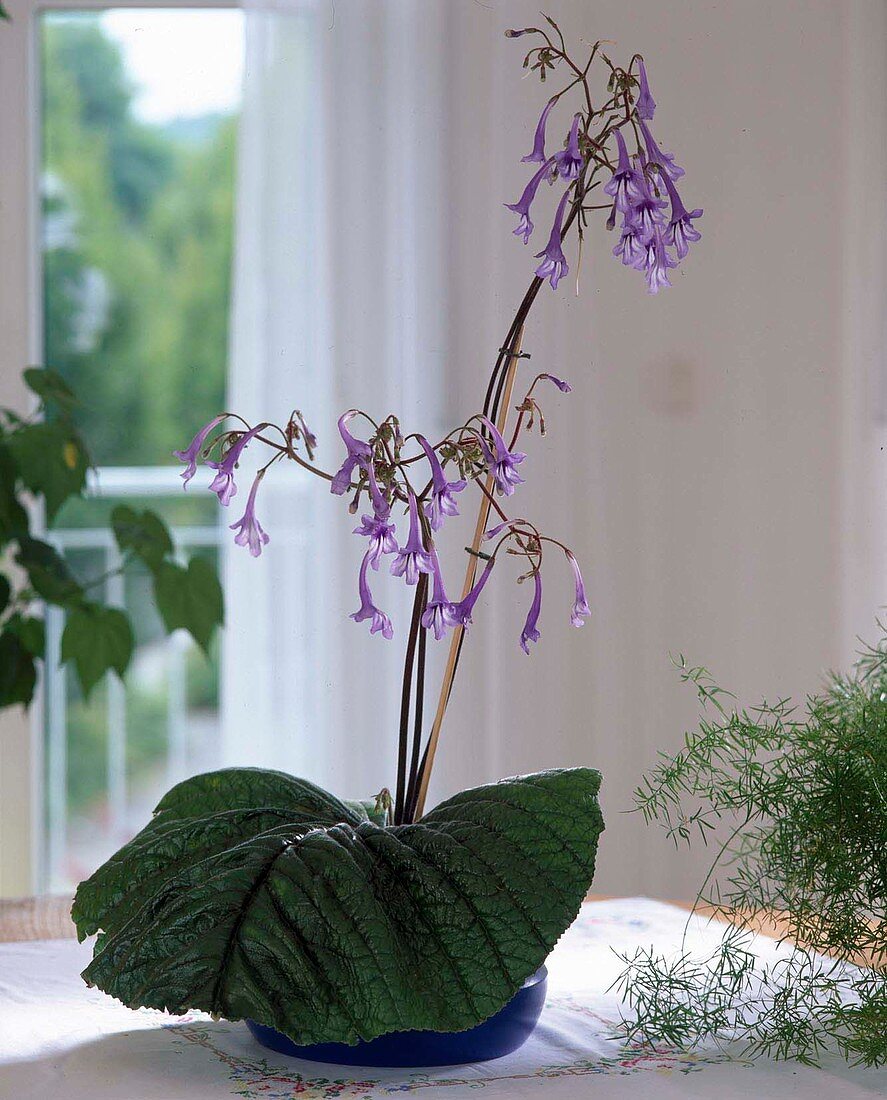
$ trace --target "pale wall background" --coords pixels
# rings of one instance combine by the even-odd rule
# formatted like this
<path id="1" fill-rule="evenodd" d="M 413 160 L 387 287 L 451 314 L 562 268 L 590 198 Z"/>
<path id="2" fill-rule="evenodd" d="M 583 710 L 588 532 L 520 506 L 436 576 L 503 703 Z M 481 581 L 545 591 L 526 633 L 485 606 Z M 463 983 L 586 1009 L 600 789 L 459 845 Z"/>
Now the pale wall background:
<path id="1" fill-rule="evenodd" d="M 586 245 L 579 298 L 570 283 L 542 294 L 524 339 L 534 366 L 569 378 L 575 392 L 546 399 L 550 435 L 531 442 L 519 509 L 572 544 L 585 569 L 594 616 L 581 632 L 569 627 L 570 582 L 566 571 L 548 570 L 542 640 L 529 660 L 517 648 L 526 594 L 500 582 L 466 649 L 432 793 L 439 796 L 470 783 L 551 765 L 592 764 L 604 772 L 605 833 L 595 888 L 602 892 L 692 896 L 700 879 L 701 857 L 676 853 L 625 811 L 643 770 L 693 723 L 695 701 L 671 668 L 668 653 L 683 652 L 747 699 L 815 690 L 823 670 L 849 660 L 857 631 L 873 637 L 875 615 L 884 598 L 881 429 L 875 397 L 883 371 L 885 59 L 887 28 L 884 5 L 870 0 L 726 0 L 663 5 L 653 0 L 549 3 L 569 39 L 615 39 L 614 55 L 646 54 L 657 101 L 656 135 L 687 169 L 683 197 L 704 208 L 703 236 L 668 292 L 648 298 L 641 279 L 608 256 L 612 239 L 596 224 Z M 510 233 L 512 218 L 497 205 L 518 195 L 530 136 L 543 96 L 535 80 L 519 80 L 521 42 L 504 42 L 503 29 L 539 19 L 536 2 L 391 0 L 371 8 L 381 42 L 400 34 L 410 70 L 427 76 L 421 119 L 444 121 L 434 130 L 406 123 L 409 139 L 427 144 L 434 184 L 409 192 L 405 218 L 442 258 L 436 270 L 412 269 L 419 317 L 438 309 L 438 322 L 413 332 L 417 369 L 440 368 L 444 385 L 417 390 L 408 356 L 385 396 L 444 426 L 478 407 L 490 362 L 532 272 L 532 257 Z M 372 388 L 371 354 L 397 348 L 414 318 L 395 318 L 382 333 L 374 320 L 397 284 L 373 279 L 376 242 L 367 228 L 381 177 L 351 191 L 350 216 L 335 227 L 333 256 L 367 297 L 365 307 L 350 298 L 326 346 L 339 365 L 365 364 L 358 388 Z M 0 893 L 26 891 L 27 729 L 18 717 L 5 717 L 0 732 Z M 343 688 L 334 632 L 320 680 L 339 716 L 312 777 L 335 777 L 342 793 L 365 794 L 375 787 L 376 748 L 369 759 L 354 747 L 364 707 Z M 0 297 L 9 307 L 0 361 L 2 397 L 27 357 L 22 284 Z M 354 0 L 331 7 L 331 58 L 348 38 L 364 42 L 368 7 Z M 376 640 L 347 641 L 349 684 L 378 680 Z M 366 112 L 381 87 L 396 106 L 399 74 L 377 69 L 368 54 Z M 4 164 L 7 219 L 24 200 L 17 179 L 25 161 Z M 329 402 L 334 409 L 363 400 L 351 376 Z M 351 589 L 323 608 L 330 623 L 354 608 Z M 320 506 L 320 521 L 333 522 L 331 508 Z"/>
<path id="2" fill-rule="evenodd" d="M 746 699 L 815 690 L 822 672 L 851 658 L 857 632 L 875 636 L 874 617 L 885 595 L 881 515 L 885 469 L 874 397 L 883 372 L 884 110 L 885 12 L 881 2 L 630 2 L 550 3 L 567 36 L 615 39 L 614 56 L 646 55 L 658 105 L 654 130 L 688 171 L 680 189 L 689 206 L 704 206 L 703 237 L 669 290 L 652 299 L 607 254 L 599 227 L 585 253 L 581 296 L 544 294 L 524 339 L 535 366 L 561 374 L 575 385 L 569 400 L 548 400 L 550 436 L 532 450 L 522 511 L 568 533 L 589 575 L 593 618 L 581 633 L 556 620 L 555 602 L 568 599 L 568 582 L 550 586 L 543 637 L 530 663 L 512 648 L 524 607 L 504 607 L 475 631 L 458 702 L 468 734 L 453 728 L 441 762 L 458 781 L 467 756 L 489 777 L 560 763 L 591 763 L 604 771 L 605 833 L 596 884 L 600 891 L 693 897 L 703 858 L 679 855 L 625 811 L 640 774 L 660 749 L 675 749 L 695 712 L 695 700 L 673 671 L 667 654 L 682 652 Z M 491 78 L 484 62 L 505 26 L 533 25 L 538 4 L 486 4 L 485 18 L 459 10 L 475 31 L 454 50 L 454 79 L 476 85 L 464 124 L 481 132 L 489 160 L 478 168 L 498 179 L 502 196 L 517 192 L 512 157 L 523 149 L 540 92 L 535 83 Z M 499 309 L 498 333 L 525 284 L 527 264 L 496 218 L 478 210 L 454 265 L 475 274 L 453 290 L 454 330 L 464 334 L 462 394 L 471 392 L 474 333 L 489 334 L 488 317 Z M 453 178 L 453 206 L 472 211 L 472 175 Z M 480 723 L 467 716 L 475 691 L 487 700 Z"/>

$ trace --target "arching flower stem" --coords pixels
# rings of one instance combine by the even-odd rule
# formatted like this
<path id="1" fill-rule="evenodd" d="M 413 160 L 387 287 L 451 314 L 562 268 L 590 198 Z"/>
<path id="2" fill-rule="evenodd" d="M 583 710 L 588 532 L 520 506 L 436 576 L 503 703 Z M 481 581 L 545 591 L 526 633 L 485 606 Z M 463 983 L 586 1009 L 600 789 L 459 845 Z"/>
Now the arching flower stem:
<path id="1" fill-rule="evenodd" d="M 516 468 L 527 457 L 514 449 L 521 432 L 544 422 L 533 392 L 543 379 L 567 393 L 570 385 L 545 371 L 535 376 L 509 424 L 512 397 L 525 324 L 546 277 L 554 287 L 569 269 L 563 243 L 573 229 L 579 238 L 579 268 L 588 211 L 611 210 L 607 228 L 615 228 L 617 207 L 624 215 L 623 229 L 643 237 L 628 257 L 615 252 L 628 266 L 639 267 L 637 249 L 647 249 L 646 275 L 656 286 L 667 283 L 665 245 L 683 252 L 699 235 L 692 222 L 702 212 L 686 210 L 670 184 L 683 170 L 656 143 L 646 125 L 655 108 L 638 54 L 624 70 L 602 55 L 611 73 L 606 96 L 595 111 L 587 78 L 600 44 L 594 45 L 583 68 L 568 55 L 561 30 L 549 19 L 549 27 L 513 31 L 511 36 L 540 35 L 543 43 L 530 49 L 526 61 L 542 78 L 560 62 L 569 70 L 565 86 L 550 96 L 533 138 L 533 153 L 524 159 L 541 165 L 512 209 L 523 217 L 518 235 L 530 234 L 529 206 L 542 182 L 565 181 L 541 261 L 516 311 L 493 364 L 481 412 L 433 446 L 420 435 L 403 436 L 398 418 L 391 413 L 379 423 L 361 410 L 351 408 L 338 419 L 346 457 L 334 475 L 314 465 L 315 438 L 297 409 L 284 427 L 266 423 L 226 433 L 204 446 L 219 420 L 204 426 L 179 456 L 186 465 L 186 481 L 205 451 L 217 447 L 222 456 L 214 488 L 226 504 L 235 491 L 233 473 L 242 450 L 255 438 L 274 451 L 271 463 L 285 457 L 328 482 L 334 495 L 350 494 L 349 512 L 356 512 L 365 492 L 373 505 L 356 532 L 369 539 L 358 577 L 359 610 L 350 617 L 389 639 L 394 631 L 389 618 L 374 602 L 367 576 L 385 554 L 394 554 L 393 571 L 415 585 L 412 618 L 404 657 L 394 821 L 402 823 L 421 817 L 442 725 L 458 667 L 465 629 L 501 551 L 522 559 L 527 568 L 517 581 L 533 580 L 534 594 L 520 640 L 525 651 L 539 636 L 538 620 L 541 603 L 543 543 L 552 543 L 565 553 L 574 575 L 575 593 L 571 619 L 577 627 L 590 613 L 578 561 L 563 543 L 542 534 L 530 521 L 508 518 L 494 492 L 510 497 L 523 480 Z M 450 600 L 431 533 L 459 512 L 454 496 L 471 479 L 480 489 L 474 539 L 469 548 L 461 601 Z M 422 752 L 427 634 L 432 628 L 439 639 L 450 631 L 449 649 L 432 726 Z M 587 109 L 574 112 L 565 146 L 548 159 L 545 155 L 545 125 L 557 101 L 580 84 Z M 268 541 L 255 516 L 255 493 L 269 461 L 256 478 L 242 519 L 235 526 L 254 554 Z M 634 190 L 626 185 L 622 203 L 588 203 L 589 193 L 599 187 L 613 197 L 614 184 L 603 186 L 602 169 L 636 178 Z M 406 504 L 410 531 L 399 549 L 393 508 Z M 411 466 L 426 461 L 415 481 L 432 474 L 419 492 L 410 481 Z M 638 154 L 629 158 L 620 130 L 636 138 Z M 346 424 L 358 416 L 370 426 L 352 434 Z M 608 150 L 614 134 L 621 154 L 615 168 Z M 404 456 L 406 441 L 417 440 L 422 453 Z M 671 220 L 664 218 L 663 187 L 672 201 Z M 484 539 L 499 536 L 491 554 L 480 551 Z M 662 246 L 649 262 L 652 235 Z M 500 522 L 491 532 L 486 527 L 493 512 Z M 633 77 L 635 62 L 640 66 L 640 82 Z"/>
<path id="2" fill-rule="evenodd" d="M 507 411 L 511 398 L 520 355 L 525 322 L 543 284 L 542 279 L 534 275 L 515 314 L 499 352 L 489 379 L 482 411 L 496 424 L 500 433 L 505 430 Z M 435 715 L 420 767 L 415 803 L 411 809 L 411 820 L 416 820 L 422 815 L 441 730 L 456 674 L 465 630 L 458 625 L 453 630 Z M 479 510 L 461 598 L 464 599 L 473 586 L 476 576 L 479 550 L 492 504 L 492 477 L 484 484 L 480 483 L 483 496 Z M 586 163 L 574 185 L 574 198 L 569 207 L 561 229 L 561 238 L 565 237 L 580 214 L 589 185 L 587 178 L 588 168 Z M 594 111 L 584 73 L 582 79 L 590 114 Z M 597 49 L 596 44 L 589 60 L 589 67 Z"/>

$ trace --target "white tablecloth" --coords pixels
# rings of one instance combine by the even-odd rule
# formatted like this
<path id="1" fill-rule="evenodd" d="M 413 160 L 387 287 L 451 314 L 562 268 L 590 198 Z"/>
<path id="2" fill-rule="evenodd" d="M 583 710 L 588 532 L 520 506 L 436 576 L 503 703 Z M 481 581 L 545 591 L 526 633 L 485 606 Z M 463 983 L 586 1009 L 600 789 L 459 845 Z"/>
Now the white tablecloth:
<path id="1" fill-rule="evenodd" d="M 553 1100 L 596 1098 L 756 1097 L 762 1100 L 819 1097 L 841 1100 L 887 1095 L 887 1071 L 851 1070 L 836 1061 L 821 1069 L 759 1061 L 752 1065 L 716 1049 L 691 1053 L 626 1053 L 609 1037 L 620 1012 L 617 999 L 605 991 L 622 967 L 612 950 L 631 950 L 638 944 L 668 950 L 678 945 L 687 917 L 681 910 L 643 898 L 589 903 L 549 959 L 549 996 L 539 1027 L 525 1046 L 514 1055 L 485 1064 L 434 1070 L 357 1070 L 292 1059 L 268 1052 L 255 1043 L 243 1024 L 217 1023 L 198 1013 L 180 1018 L 149 1010 L 131 1011 L 98 991 L 87 989 L 78 975 L 90 956 L 91 944 L 55 941 L 0 945 L 0 1099 L 11 1100 L 217 1100 L 234 1096 L 251 1100 L 371 1100 L 403 1093 L 443 1100 L 549 1097 Z M 694 918 L 687 942 L 692 950 L 707 951 L 720 937 L 724 926 Z M 756 948 L 763 954 L 773 953 L 773 942 L 759 937 Z"/>

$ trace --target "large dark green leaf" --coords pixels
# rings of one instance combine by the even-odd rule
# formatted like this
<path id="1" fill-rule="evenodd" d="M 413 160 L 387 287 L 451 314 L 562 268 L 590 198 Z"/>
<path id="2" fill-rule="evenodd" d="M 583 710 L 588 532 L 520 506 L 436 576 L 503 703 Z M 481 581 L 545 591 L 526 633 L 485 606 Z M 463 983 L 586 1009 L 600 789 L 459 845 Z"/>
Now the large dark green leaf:
<path id="1" fill-rule="evenodd" d="M 108 933 L 121 927 L 156 889 L 177 872 L 282 823 L 304 822 L 319 825 L 331 825 L 344 822 L 356 825 L 367 818 L 364 811 L 351 807 L 315 785 L 282 772 L 253 768 L 229 768 L 188 778 L 171 789 L 158 804 L 151 823 L 78 887 L 72 914 L 81 940 L 101 929 Z"/>
<path id="2" fill-rule="evenodd" d="M 259 807 L 250 822 L 247 809 L 175 821 L 174 806 L 194 807 L 194 799 L 173 798 L 143 842 L 151 889 L 166 879 L 122 927 L 116 921 L 133 907 L 119 876 L 89 899 L 90 916 L 79 914 L 86 927 L 106 926 L 98 912 L 106 890 L 111 934 L 104 936 L 84 979 L 132 1006 L 163 1008 L 178 1014 L 197 1008 L 232 1019 L 252 1017 L 304 1043 L 369 1039 L 396 1029 L 462 1030 L 495 1013 L 543 961 L 577 912 L 593 877 L 597 840 L 603 825 L 596 797 L 601 777 L 587 768 L 540 773 L 465 792 L 437 807 L 416 825 L 382 828 L 370 822 L 321 825 L 297 817 L 238 841 L 243 832 L 269 823 Z M 186 858 L 188 833 L 194 837 L 194 858 Z M 222 790 L 212 789 L 214 808 Z"/>
<path id="3" fill-rule="evenodd" d="M 182 820 L 206 815 L 223 810 L 268 807 L 290 811 L 292 819 L 332 824 L 343 822 L 357 824 L 366 819 L 366 813 L 355 812 L 354 808 L 311 782 L 277 770 L 243 767 L 234 767 L 201 774 L 182 781 L 165 794 L 155 809 L 155 814 Z"/>

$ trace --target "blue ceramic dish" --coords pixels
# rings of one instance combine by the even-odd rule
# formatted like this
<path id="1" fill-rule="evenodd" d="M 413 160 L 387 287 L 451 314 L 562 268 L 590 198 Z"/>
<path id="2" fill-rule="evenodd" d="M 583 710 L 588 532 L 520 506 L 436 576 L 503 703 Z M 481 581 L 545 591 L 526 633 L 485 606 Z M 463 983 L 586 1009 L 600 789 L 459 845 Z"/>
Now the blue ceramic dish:
<path id="1" fill-rule="evenodd" d="M 473 1028 L 457 1032 L 415 1031 L 393 1032 L 369 1041 L 361 1041 L 354 1045 L 327 1043 L 300 1046 L 273 1028 L 247 1020 L 247 1026 L 259 1043 L 275 1052 L 318 1062 L 369 1067 L 411 1067 L 444 1066 L 486 1061 L 506 1055 L 518 1049 L 528 1038 L 538 1022 L 547 993 L 547 969 L 543 966 L 526 980 L 514 997 L 497 1013 Z"/>

